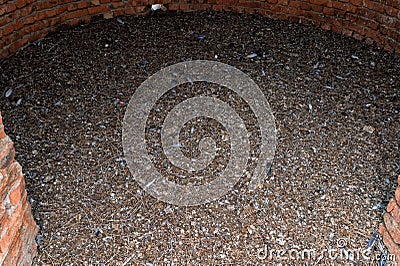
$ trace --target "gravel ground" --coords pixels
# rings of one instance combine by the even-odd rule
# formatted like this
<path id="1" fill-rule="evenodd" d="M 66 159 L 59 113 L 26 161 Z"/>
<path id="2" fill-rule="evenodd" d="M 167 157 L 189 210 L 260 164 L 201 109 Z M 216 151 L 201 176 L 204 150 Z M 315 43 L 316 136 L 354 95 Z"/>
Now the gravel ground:
<path id="1" fill-rule="evenodd" d="M 399 157 L 400 60 L 396 56 L 352 39 L 311 27 L 254 16 L 227 13 L 195 12 L 189 13 L 152 14 L 146 17 L 122 17 L 105 21 L 96 19 L 92 24 L 62 30 L 34 43 L 11 57 L 0 61 L 1 109 L 7 134 L 16 142 L 17 159 L 23 167 L 35 218 L 41 229 L 37 239 L 40 248 L 34 264 L 69 265 L 252 265 L 258 264 L 311 265 L 334 262 L 323 249 L 335 249 L 342 253 L 365 249 L 377 229 L 386 205 L 396 186 L 397 176 L 400 172 Z M 178 207 L 158 201 L 144 192 L 133 179 L 124 161 L 121 142 L 123 118 L 126 106 L 137 87 L 150 75 L 169 65 L 193 59 L 216 60 L 233 66 L 248 74 L 261 88 L 273 110 L 278 131 L 278 143 L 274 163 L 260 190 L 249 192 L 246 178 L 239 182 L 231 192 L 216 201 L 196 207 Z M 200 118 L 189 122 L 181 132 L 184 154 L 196 157 L 198 140 L 212 127 L 217 134 L 216 142 L 222 147 L 206 176 L 212 178 L 214 171 L 224 167 L 229 156 L 229 137 L 221 126 L 209 119 Z M 157 128 L 168 110 L 185 97 L 185 85 L 176 89 L 176 95 L 165 94 L 164 101 L 159 101 L 148 122 L 147 141 L 155 163 L 162 166 L 166 159 L 159 153 L 159 138 L 151 134 L 152 128 Z M 255 125 L 257 121 L 242 100 L 230 96 L 229 90 L 196 83 L 195 94 L 217 96 L 228 101 L 241 112 L 247 126 L 256 132 L 251 140 L 252 156 L 256 156 L 259 139 Z M 318 252 L 317 259 L 288 258 L 288 253 L 277 255 L 278 250 L 304 251 L 314 249 Z M 173 173 L 160 166 L 169 179 L 179 182 L 179 169 Z M 335 263 L 342 265 L 353 262 L 338 257 Z M 200 180 L 190 177 L 187 182 L 207 182 L 207 178 Z M 367 262 L 361 258 L 353 258 L 362 265 Z"/>

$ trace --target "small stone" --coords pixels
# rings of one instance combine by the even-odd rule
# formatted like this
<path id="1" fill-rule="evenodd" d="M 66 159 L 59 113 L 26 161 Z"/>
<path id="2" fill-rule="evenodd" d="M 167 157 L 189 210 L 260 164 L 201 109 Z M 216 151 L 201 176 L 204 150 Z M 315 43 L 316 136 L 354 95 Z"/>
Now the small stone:
<path id="1" fill-rule="evenodd" d="M 256 53 L 254 53 L 247 55 L 246 58 L 250 58 L 248 59 L 254 58 L 258 56 Z"/>
<path id="2" fill-rule="evenodd" d="M 371 134 L 375 131 L 375 128 L 371 126 L 365 126 L 364 125 L 363 130 Z"/>
<path id="3" fill-rule="evenodd" d="M 13 92 L 13 89 L 11 88 L 7 90 L 5 94 L 6 99 L 7 98 L 11 96 Z"/>

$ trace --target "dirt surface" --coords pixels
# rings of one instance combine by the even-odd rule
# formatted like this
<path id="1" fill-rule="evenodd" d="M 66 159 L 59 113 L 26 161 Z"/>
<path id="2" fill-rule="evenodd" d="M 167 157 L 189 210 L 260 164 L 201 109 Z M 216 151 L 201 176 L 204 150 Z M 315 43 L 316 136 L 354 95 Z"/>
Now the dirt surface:
<path id="1" fill-rule="evenodd" d="M 396 186 L 396 177 L 400 174 L 399 125 L 400 61 L 396 56 L 352 39 L 311 27 L 254 16 L 225 13 L 197 12 L 177 14 L 155 14 L 145 17 L 124 17 L 108 20 L 97 20 L 90 24 L 62 30 L 33 44 L 11 57 L 0 61 L 1 110 L 7 134 L 15 141 L 17 159 L 23 167 L 35 219 L 41 228 L 37 240 L 40 248 L 34 264 L 69 265 L 251 265 L 257 264 L 310 265 L 335 262 L 339 266 L 355 261 L 364 266 L 367 260 L 361 257 L 347 259 L 342 255 L 357 250 L 363 250 L 372 243 L 386 205 Z M 216 201 L 195 207 L 177 207 L 158 201 L 143 191 L 134 180 L 124 161 L 121 139 L 123 119 L 127 104 L 138 86 L 150 76 L 162 68 L 182 61 L 197 59 L 216 60 L 233 66 L 248 74 L 259 86 L 270 104 L 276 120 L 278 143 L 274 162 L 260 189 L 249 193 L 247 176 L 229 193 Z M 223 168 L 229 158 L 229 135 L 214 121 L 200 118 L 189 122 L 181 132 L 184 154 L 196 157 L 196 142 L 212 128 L 223 154 L 218 156 L 207 174 L 212 177 L 214 169 Z M 161 100 L 149 119 L 148 143 L 154 142 L 153 161 L 161 166 L 166 158 L 158 157 L 159 139 L 151 140 L 151 126 L 156 127 L 171 105 L 187 97 L 182 85 L 174 95 L 165 95 L 165 109 Z M 236 110 L 243 110 L 242 116 L 250 128 L 257 122 L 243 101 L 233 98 Z M 229 91 L 200 85 L 197 94 L 220 95 L 230 100 Z M 309 260 L 301 257 L 302 251 L 315 249 L 317 254 Z M 178 176 L 164 171 L 168 179 L 176 181 Z M 254 133 L 253 146 L 256 155 L 258 136 Z M 324 249 L 334 250 L 337 255 L 330 258 Z M 187 182 L 208 182 L 190 177 Z M 379 255 L 379 250 L 375 240 L 372 250 Z"/>

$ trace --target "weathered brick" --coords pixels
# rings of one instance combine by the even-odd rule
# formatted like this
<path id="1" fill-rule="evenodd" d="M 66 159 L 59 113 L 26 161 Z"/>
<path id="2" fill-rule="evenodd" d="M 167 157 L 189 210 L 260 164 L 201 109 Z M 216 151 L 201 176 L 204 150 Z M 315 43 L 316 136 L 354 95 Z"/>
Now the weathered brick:
<path id="1" fill-rule="evenodd" d="M 15 3 L 9 2 L 10 3 L 5 3 L 7 4 L 3 5 L 3 9 L 4 13 L 9 13 L 15 10 L 16 10 L 17 7 L 16 7 Z"/>
<path id="2" fill-rule="evenodd" d="M 310 0 L 308 1 L 312 4 L 324 6 L 328 6 L 326 5 L 331 1 L 325 0 Z"/>
<path id="3" fill-rule="evenodd" d="M 88 11 L 84 9 L 85 10 L 78 10 L 70 12 L 66 15 L 65 19 L 70 19 L 83 17 L 88 14 Z"/>
<path id="4" fill-rule="evenodd" d="M 0 169 L 4 169 L 10 165 L 14 160 L 15 154 L 15 150 L 12 141 L 7 137 L 6 137 L 0 140 Z"/>
<path id="5" fill-rule="evenodd" d="M 399 225 L 389 213 L 385 213 L 383 219 L 384 217 L 384 223 L 386 228 L 390 234 L 392 238 L 395 243 L 400 244 L 400 229 Z"/>
<path id="6" fill-rule="evenodd" d="M 110 7 L 108 6 L 97 6 L 95 7 L 90 7 L 88 10 L 89 14 L 95 14 L 104 12 L 109 11 Z"/>
<path id="7" fill-rule="evenodd" d="M 313 11 L 318 13 L 322 13 L 323 11 L 323 9 L 324 7 L 320 5 L 316 5 L 315 4 L 311 5 L 312 12 Z"/>
<path id="8" fill-rule="evenodd" d="M 103 18 L 106 19 L 110 19 L 114 17 L 114 16 L 113 12 L 107 12 L 103 14 Z"/>
<path id="9" fill-rule="evenodd" d="M 21 8 L 25 6 L 27 4 L 25 0 L 17 0 L 15 3 L 15 4 L 17 8 Z"/>
<path id="10" fill-rule="evenodd" d="M 399 245 L 396 244 L 390 234 L 390 233 L 384 224 L 380 224 L 379 228 L 379 232 L 382 236 L 383 241 L 385 245 L 388 249 L 390 254 L 396 255 L 395 256 L 397 261 L 400 261 L 400 250 Z"/>
<path id="11" fill-rule="evenodd" d="M 397 205 L 396 201 L 392 198 L 392 200 L 391 198 L 387 206 L 387 212 L 391 212 L 395 207 Z"/>
<path id="12" fill-rule="evenodd" d="M 383 5 L 377 1 L 365 0 L 364 1 L 364 6 L 368 8 L 369 9 L 377 11 L 381 13 L 384 13 L 385 11 Z"/>
<path id="13" fill-rule="evenodd" d="M 363 2 L 362 0 L 351 0 L 349 1 L 352 5 L 356 6 L 360 6 L 364 3 Z"/>
<path id="14" fill-rule="evenodd" d="M 395 199 L 398 205 L 400 205 L 400 187 L 398 187 L 395 191 Z"/>
<path id="15" fill-rule="evenodd" d="M 9 193 L 9 197 L 11 205 L 15 205 L 19 203 L 21 200 L 25 192 L 25 184 L 23 176 L 21 176 L 21 179 L 16 182 L 16 184 L 12 187 L 10 192 Z"/>
<path id="16" fill-rule="evenodd" d="M 289 0 L 279 0 L 276 2 L 280 5 L 288 5 L 289 4 Z"/>

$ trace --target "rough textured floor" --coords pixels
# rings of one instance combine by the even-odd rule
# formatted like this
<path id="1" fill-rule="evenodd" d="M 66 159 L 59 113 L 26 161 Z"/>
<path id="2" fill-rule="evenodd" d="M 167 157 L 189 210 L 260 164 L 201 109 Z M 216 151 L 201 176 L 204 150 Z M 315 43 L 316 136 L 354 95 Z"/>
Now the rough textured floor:
<path id="1" fill-rule="evenodd" d="M 400 61 L 396 56 L 352 39 L 311 27 L 254 16 L 224 13 L 197 12 L 182 14 L 156 14 L 146 17 L 122 17 L 64 30 L 38 41 L 11 57 L 0 61 L 0 104 L 6 131 L 15 142 L 18 162 L 22 163 L 35 218 L 41 229 L 38 237 L 39 251 L 35 261 L 37 265 L 223 265 L 272 264 L 297 265 L 303 262 L 313 265 L 335 261 L 322 251 L 330 248 L 344 254 L 353 250 L 364 250 L 377 228 L 388 200 L 392 196 L 400 170 L 399 159 Z M 274 164 L 261 189 L 249 193 L 246 177 L 229 193 L 217 201 L 195 207 L 177 207 L 160 202 L 143 192 L 132 177 L 124 161 L 121 140 L 122 122 L 126 106 L 137 87 L 150 75 L 168 65 L 194 59 L 216 60 L 236 67 L 249 75 L 262 89 L 275 115 L 278 132 L 278 143 Z M 213 122 L 204 120 L 190 122 L 182 132 L 183 143 L 195 143 L 204 129 L 211 125 L 220 133 L 223 148 L 226 132 Z M 276 256 L 278 250 L 300 252 L 314 247 L 318 254 L 310 260 L 289 258 L 288 253 Z M 152 119 L 156 122 L 169 107 L 154 110 Z M 336 263 L 343 265 L 351 262 L 336 255 Z M 215 167 L 224 166 L 224 156 L 215 161 Z M 243 107 L 244 117 L 257 122 Z M 177 98 L 185 97 L 183 88 L 178 88 Z M 363 258 L 352 258 L 357 262 L 366 263 Z M 188 149 L 185 154 L 197 153 Z"/>

